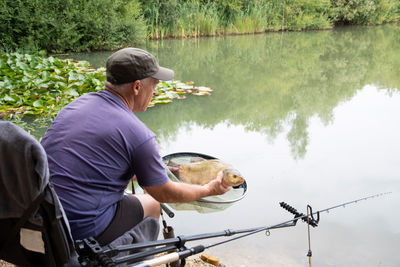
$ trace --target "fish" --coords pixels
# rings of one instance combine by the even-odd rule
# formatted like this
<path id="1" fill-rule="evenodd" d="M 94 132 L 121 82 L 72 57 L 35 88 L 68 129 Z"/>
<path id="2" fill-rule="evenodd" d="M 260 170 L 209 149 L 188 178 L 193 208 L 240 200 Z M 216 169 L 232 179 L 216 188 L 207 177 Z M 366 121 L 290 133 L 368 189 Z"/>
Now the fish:
<path id="1" fill-rule="evenodd" d="M 177 169 L 174 173 L 180 180 L 186 183 L 193 184 L 203 185 L 208 183 L 212 180 L 216 178 L 218 173 L 223 170 L 223 174 L 222 183 L 226 186 L 238 186 L 242 184 L 245 180 L 238 170 L 231 165 L 220 160 L 216 159 L 210 159 L 210 160 L 195 158 L 194 162 L 178 164 L 172 160 L 171 160 L 166 164 Z"/>

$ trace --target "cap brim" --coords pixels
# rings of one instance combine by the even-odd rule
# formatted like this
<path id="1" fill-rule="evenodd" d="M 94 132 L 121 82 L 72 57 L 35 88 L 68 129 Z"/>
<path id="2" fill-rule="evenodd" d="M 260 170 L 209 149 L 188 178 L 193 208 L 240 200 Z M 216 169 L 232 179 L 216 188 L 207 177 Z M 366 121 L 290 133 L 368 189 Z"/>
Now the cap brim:
<path id="1" fill-rule="evenodd" d="M 159 67 L 159 68 L 158 72 L 151 76 L 152 77 L 159 80 L 166 81 L 172 80 L 174 77 L 174 71 L 170 69 L 162 67 Z"/>

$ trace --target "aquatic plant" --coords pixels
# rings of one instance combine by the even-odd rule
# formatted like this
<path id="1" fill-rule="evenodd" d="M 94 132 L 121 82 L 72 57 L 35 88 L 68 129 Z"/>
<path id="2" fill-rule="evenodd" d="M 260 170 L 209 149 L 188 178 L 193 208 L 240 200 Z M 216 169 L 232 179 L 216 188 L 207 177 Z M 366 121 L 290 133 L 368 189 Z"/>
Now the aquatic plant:
<path id="1" fill-rule="evenodd" d="M 11 53 L 11 54 L 0 54 L 0 117 L 6 117 L 12 114 L 19 117 L 30 116 L 53 116 L 57 114 L 60 109 L 78 96 L 88 92 L 102 89 L 105 78 L 104 73 L 104 69 L 99 69 L 91 68 L 89 62 L 70 60 L 72 59 L 63 60 L 53 57 L 41 57 L 28 54 Z"/>
<path id="2" fill-rule="evenodd" d="M 45 118 L 52 118 L 59 112 L 61 108 L 69 103 L 79 96 L 89 92 L 97 91 L 104 88 L 105 74 L 105 69 L 91 67 L 89 62 L 85 61 L 78 61 L 71 59 L 61 59 L 53 57 L 41 57 L 28 54 L 11 53 L 9 54 L 0 54 L 0 118 L 11 120 L 24 117 Z M 153 106 L 157 104 L 169 103 L 174 99 L 180 99 L 184 98 L 186 94 L 202 95 L 211 93 L 211 89 L 203 87 L 195 87 L 193 82 L 173 81 L 160 82 L 157 88 L 157 93 L 154 97 L 149 106 Z"/>

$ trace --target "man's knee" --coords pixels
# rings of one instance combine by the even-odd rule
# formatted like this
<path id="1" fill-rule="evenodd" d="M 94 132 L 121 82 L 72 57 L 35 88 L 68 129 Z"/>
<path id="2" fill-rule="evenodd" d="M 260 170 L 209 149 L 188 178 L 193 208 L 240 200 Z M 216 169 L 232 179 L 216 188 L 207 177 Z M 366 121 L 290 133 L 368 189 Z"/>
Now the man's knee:
<path id="1" fill-rule="evenodd" d="M 148 194 L 136 194 L 135 197 L 137 197 L 141 203 L 144 213 L 144 218 L 148 217 L 152 217 L 158 219 L 160 216 L 160 203 Z"/>

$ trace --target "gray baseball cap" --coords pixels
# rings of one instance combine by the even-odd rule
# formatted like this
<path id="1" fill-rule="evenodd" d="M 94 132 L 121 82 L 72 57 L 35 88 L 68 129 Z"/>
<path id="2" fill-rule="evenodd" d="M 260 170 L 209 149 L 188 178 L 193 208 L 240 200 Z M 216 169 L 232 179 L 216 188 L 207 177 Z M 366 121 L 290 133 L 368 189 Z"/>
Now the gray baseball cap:
<path id="1" fill-rule="evenodd" d="M 144 50 L 136 48 L 124 48 L 114 53 L 107 59 L 106 66 L 106 75 L 107 81 L 115 85 L 132 82 L 143 79 L 148 77 L 152 77 L 159 80 L 171 80 L 174 76 L 174 71 L 170 69 L 159 66 L 154 56 L 150 53 Z"/>

